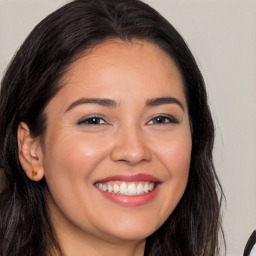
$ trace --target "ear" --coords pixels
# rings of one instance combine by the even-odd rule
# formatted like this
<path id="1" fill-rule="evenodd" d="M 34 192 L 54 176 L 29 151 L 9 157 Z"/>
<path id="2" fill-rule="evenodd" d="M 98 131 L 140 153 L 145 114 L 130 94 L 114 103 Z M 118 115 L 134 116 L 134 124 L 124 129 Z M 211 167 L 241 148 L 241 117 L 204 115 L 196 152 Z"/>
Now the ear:
<path id="1" fill-rule="evenodd" d="M 26 123 L 22 122 L 21 122 L 18 127 L 17 134 L 18 143 L 19 157 L 20 162 L 25 172 L 28 177 L 29 178 L 34 181 L 38 181 L 41 180 L 44 176 L 44 171 L 42 163 L 43 154 L 42 153 L 41 147 L 40 140 L 38 137 L 36 138 L 32 136 L 30 131 L 29 128 Z"/>

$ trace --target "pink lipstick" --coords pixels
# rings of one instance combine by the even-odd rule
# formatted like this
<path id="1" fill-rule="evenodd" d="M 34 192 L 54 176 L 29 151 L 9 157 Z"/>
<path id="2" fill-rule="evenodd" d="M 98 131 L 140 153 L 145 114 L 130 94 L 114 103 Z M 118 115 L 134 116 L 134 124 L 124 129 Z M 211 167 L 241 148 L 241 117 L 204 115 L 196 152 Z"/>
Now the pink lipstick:
<path id="1" fill-rule="evenodd" d="M 118 204 L 129 207 L 134 206 L 140 206 L 145 204 L 149 202 L 154 199 L 157 194 L 159 189 L 159 184 L 163 182 L 152 175 L 142 174 L 135 175 L 121 175 L 111 176 L 98 181 L 94 184 L 97 189 L 102 196 Z"/>

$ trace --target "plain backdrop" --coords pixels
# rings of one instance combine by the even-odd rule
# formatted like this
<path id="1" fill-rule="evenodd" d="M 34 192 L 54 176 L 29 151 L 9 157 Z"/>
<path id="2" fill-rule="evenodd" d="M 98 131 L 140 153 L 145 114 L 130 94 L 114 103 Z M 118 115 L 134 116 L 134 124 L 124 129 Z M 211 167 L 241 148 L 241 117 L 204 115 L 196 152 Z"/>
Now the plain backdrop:
<path id="1" fill-rule="evenodd" d="M 226 196 L 226 203 L 223 207 L 224 221 L 224 228 L 227 244 L 227 256 L 241 256 L 246 242 L 256 223 L 256 0 L 144 0 L 155 8 L 172 23 L 185 39 L 193 53 L 205 78 L 210 103 L 216 127 L 216 136 L 214 152 L 215 165 Z M 12 56 L 35 25 L 48 14 L 68 1 L 62 0 L 0 0 L 0 79 Z"/>

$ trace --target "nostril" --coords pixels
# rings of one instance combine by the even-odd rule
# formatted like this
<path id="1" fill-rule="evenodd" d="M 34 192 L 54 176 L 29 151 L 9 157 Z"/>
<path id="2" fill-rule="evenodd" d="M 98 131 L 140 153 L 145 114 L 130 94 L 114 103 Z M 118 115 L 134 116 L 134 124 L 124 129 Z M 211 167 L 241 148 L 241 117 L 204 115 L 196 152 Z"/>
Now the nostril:
<path id="1" fill-rule="evenodd" d="M 149 161 L 151 158 L 151 153 L 149 149 L 143 145 L 144 146 L 136 146 L 132 147 L 127 144 L 123 145 L 120 145 L 120 144 L 114 148 L 111 153 L 111 159 L 114 161 L 119 161 L 126 162 L 130 164 L 136 164 L 142 161 Z"/>

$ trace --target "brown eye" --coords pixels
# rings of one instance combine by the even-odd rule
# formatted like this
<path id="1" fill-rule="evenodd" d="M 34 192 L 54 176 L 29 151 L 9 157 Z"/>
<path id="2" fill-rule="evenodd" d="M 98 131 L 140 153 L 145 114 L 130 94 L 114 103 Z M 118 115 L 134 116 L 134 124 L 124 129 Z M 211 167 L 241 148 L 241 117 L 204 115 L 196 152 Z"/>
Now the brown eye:
<path id="1" fill-rule="evenodd" d="M 79 125 L 102 125 L 106 124 L 106 121 L 103 119 L 99 117 L 91 117 L 89 118 L 83 119 L 78 122 Z"/>
<path id="2" fill-rule="evenodd" d="M 172 116 L 158 116 L 152 119 L 148 122 L 149 125 L 160 124 L 169 124 L 171 123 L 174 124 L 172 123 L 177 124 L 178 122 L 178 120 Z"/>

